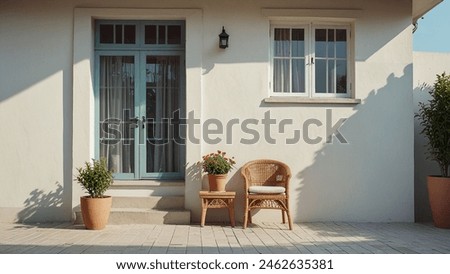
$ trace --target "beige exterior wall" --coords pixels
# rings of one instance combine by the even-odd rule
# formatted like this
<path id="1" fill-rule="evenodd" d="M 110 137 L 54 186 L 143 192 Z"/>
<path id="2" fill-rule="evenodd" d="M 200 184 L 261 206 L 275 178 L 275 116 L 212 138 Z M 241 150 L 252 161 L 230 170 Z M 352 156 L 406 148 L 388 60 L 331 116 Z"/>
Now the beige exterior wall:
<path id="1" fill-rule="evenodd" d="M 415 152 L 414 156 L 415 162 L 415 213 L 416 221 L 421 222 L 428 222 L 432 221 L 428 197 L 428 193 L 426 183 L 426 177 L 429 175 L 435 175 L 440 173 L 439 168 L 436 162 L 428 160 L 426 147 L 427 139 L 420 133 L 421 127 L 417 119 L 415 119 Z M 423 89 L 423 85 L 432 86 L 436 80 L 436 75 L 445 72 L 448 74 L 450 73 L 450 53 L 414 52 L 414 110 L 416 114 L 419 109 L 419 102 L 425 102 L 430 99 L 427 89 Z"/>
<path id="2" fill-rule="evenodd" d="M 256 128 L 262 138 L 254 145 L 241 144 L 241 138 L 250 138 L 233 125 L 232 142 L 227 145 L 225 132 L 211 137 L 223 138 L 219 145 L 187 144 L 187 171 L 191 174 L 194 164 L 204 154 L 220 148 L 236 158 L 238 167 L 255 158 L 274 158 L 285 162 L 292 168 L 291 195 L 292 214 L 296 222 L 321 221 L 414 221 L 414 193 L 412 67 L 411 1 L 270 1 L 217 1 L 197 0 L 181 1 L 97 1 L 8 1 L 0 3 L 0 61 L 0 120 L 2 139 L 0 146 L 0 169 L 2 191 L 0 195 L 0 221 L 25 220 L 70 220 L 81 190 L 73 181 L 74 168 L 93 156 L 92 33 L 92 18 L 127 19 L 185 19 L 187 28 L 186 62 L 187 66 L 187 109 L 203 122 L 214 117 L 226 125 L 230 120 L 252 118 L 260 121 Z M 271 20 L 301 20 L 306 15 L 319 21 L 330 17 L 354 23 L 355 98 L 362 101 L 357 105 L 325 104 L 283 104 L 263 103 L 269 92 L 269 29 Z M 198 191 L 202 187 L 197 174 L 186 176 L 186 207 L 192 211 L 193 220 L 198 221 L 200 213 Z M 313 145 L 301 140 L 295 145 L 284 144 L 296 128 L 301 130 L 305 119 L 317 119 L 324 124 L 320 127 L 310 126 L 310 138 L 322 137 L 322 141 Z M 276 121 L 288 118 L 294 122 L 284 133 L 278 133 L 278 124 L 271 127 L 276 144 L 268 144 L 263 137 L 264 128 L 261 122 L 267 110 Z M 349 143 L 341 145 L 335 137 L 332 144 L 325 144 L 327 108 L 332 112 L 331 127 L 342 118 L 348 119 L 339 130 Z M 237 218 L 242 217 L 242 180 L 237 169 L 230 174 L 229 189 L 238 191 Z M 230 35 L 230 48 L 223 50 L 218 49 L 218 35 L 223 25 Z M 272 220 L 279 217 L 279 212 L 261 211 L 256 219 Z M 202 129 L 197 125 L 195 135 L 201 137 Z"/>

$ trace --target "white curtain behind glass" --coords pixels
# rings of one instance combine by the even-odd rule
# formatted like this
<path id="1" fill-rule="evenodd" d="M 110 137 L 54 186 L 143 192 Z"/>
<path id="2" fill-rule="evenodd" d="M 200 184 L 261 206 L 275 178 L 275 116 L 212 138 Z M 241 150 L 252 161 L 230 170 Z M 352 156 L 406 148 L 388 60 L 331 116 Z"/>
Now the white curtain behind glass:
<path id="1" fill-rule="evenodd" d="M 100 156 L 106 158 L 108 166 L 115 173 L 134 173 L 134 128 L 129 119 L 135 117 L 134 108 L 134 77 L 135 65 L 133 56 L 101 56 L 100 61 Z"/>
<path id="2" fill-rule="evenodd" d="M 180 144 L 175 141 L 175 137 L 179 134 L 175 131 L 178 125 L 171 126 L 166 122 L 173 117 L 175 111 L 180 110 L 180 99 L 180 56 L 148 56 L 146 65 L 147 81 L 147 119 L 149 119 L 147 134 L 147 172 L 177 172 L 181 171 L 180 160 Z"/>
<path id="3" fill-rule="evenodd" d="M 273 73 L 274 81 L 274 92 L 290 92 L 290 36 L 290 29 L 275 29 L 274 50 L 274 69 Z"/>

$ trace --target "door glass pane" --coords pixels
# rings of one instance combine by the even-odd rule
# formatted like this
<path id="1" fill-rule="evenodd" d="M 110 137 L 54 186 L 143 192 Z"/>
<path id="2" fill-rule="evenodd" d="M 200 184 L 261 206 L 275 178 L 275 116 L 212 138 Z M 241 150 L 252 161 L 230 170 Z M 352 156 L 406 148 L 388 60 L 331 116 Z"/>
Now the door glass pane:
<path id="1" fill-rule="evenodd" d="M 124 43 L 127 44 L 135 44 L 136 42 L 136 29 L 135 25 L 125 25 L 124 28 Z"/>
<path id="2" fill-rule="evenodd" d="M 99 97 L 100 105 L 99 127 L 100 143 L 100 156 L 106 159 L 109 168 L 115 173 L 134 173 L 134 153 L 135 133 L 136 123 L 131 119 L 135 117 L 134 106 L 134 97 L 135 65 L 133 56 L 100 56 L 100 63 Z"/>
<path id="3" fill-rule="evenodd" d="M 99 33 L 100 31 L 100 43 L 113 43 L 114 41 L 114 25 L 110 24 L 100 24 L 99 29 L 100 27 Z"/>
<path id="4" fill-rule="evenodd" d="M 180 101 L 181 66 L 180 56 L 147 56 L 146 59 L 146 173 L 175 172 L 181 172 L 182 170 L 180 155 L 183 137 L 178 135 L 180 135 L 179 126 L 177 123 L 177 113 L 179 113 L 181 108 Z"/>
<path id="5" fill-rule="evenodd" d="M 181 26 L 177 25 L 172 25 L 174 26 L 168 26 L 168 44 L 181 44 Z"/>
<path id="6" fill-rule="evenodd" d="M 157 39 L 156 26 L 157 25 L 146 25 L 145 28 L 145 44 L 156 44 Z"/>

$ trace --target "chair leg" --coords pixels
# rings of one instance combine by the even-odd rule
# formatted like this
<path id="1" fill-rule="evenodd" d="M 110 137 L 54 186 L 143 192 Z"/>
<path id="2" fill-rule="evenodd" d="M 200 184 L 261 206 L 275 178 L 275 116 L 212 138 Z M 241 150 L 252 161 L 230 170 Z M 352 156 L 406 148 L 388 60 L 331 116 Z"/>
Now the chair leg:
<path id="1" fill-rule="evenodd" d="M 247 226 L 248 218 L 249 211 L 248 213 L 248 198 L 246 198 L 244 211 L 244 215 L 243 228 L 244 230 Z"/>
<path id="2" fill-rule="evenodd" d="M 285 216 L 285 211 L 283 210 L 281 210 L 282 218 L 282 223 L 285 224 L 286 223 Z"/>
<path id="3" fill-rule="evenodd" d="M 286 211 L 288 220 L 289 228 L 291 230 L 293 229 L 293 225 L 289 210 Z"/>
<path id="4" fill-rule="evenodd" d="M 250 203 L 250 199 L 247 199 L 246 209 L 247 209 L 248 224 L 252 224 L 252 219 L 251 208 L 249 207 Z"/>
<path id="5" fill-rule="evenodd" d="M 292 220 L 291 217 L 289 207 L 289 197 L 287 197 L 286 200 L 286 212 L 288 220 L 289 225 L 289 229 L 292 230 L 293 228 Z"/>

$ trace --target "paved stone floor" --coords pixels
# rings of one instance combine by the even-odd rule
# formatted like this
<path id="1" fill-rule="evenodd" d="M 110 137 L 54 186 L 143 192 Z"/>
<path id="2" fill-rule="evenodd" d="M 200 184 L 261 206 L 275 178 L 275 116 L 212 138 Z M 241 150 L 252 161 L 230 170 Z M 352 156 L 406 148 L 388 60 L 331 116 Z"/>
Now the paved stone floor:
<path id="1" fill-rule="evenodd" d="M 222 253 L 229 254 L 236 253 L 271 254 L 295 253 L 308 254 L 399 254 L 450 254 L 450 230 L 438 229 L 429 224 L 403 223 L 331 223 L 307 223 L 295 224 L 292 232 L 283 224 L 268 223 L 254 224 L 245 230 L 240 226 L 233 228 L 221 225 L 208 225 L 204 227 L 197 225 L 110 225 L 100 231 L 89 231 L 80 226 L 67 223 L 47 224 L 14 224 L 0 223 L 0 253 L 5 254 L 33 253 L 44 254 L 68 253 L 75 254 L 112 253 L 131 254 L 151 253 L 164 254 L 187 253 L 205 253 L 209 254 Z"/>

